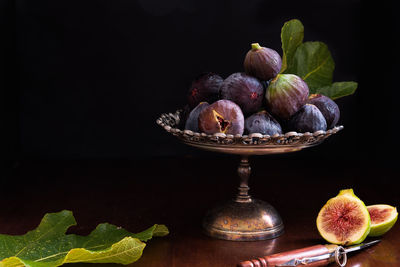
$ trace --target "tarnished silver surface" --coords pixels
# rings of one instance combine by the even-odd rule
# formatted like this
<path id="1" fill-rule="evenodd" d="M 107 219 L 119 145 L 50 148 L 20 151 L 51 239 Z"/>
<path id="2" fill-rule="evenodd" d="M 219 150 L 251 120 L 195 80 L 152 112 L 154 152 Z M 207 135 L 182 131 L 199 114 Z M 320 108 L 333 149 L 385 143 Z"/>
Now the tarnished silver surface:
<path id="1" fill-rule="evenodd" d="M 343 126 L 337 126 L 326 131 L 317 131 L 313 133 L 305 132 L 307 133 L 288 132 L 284 134 L 277 134 L 272 136 L 255 133 L 248 135 L 228 135 L 221 133 L 217 133 L 212 135 L 208 135 L 204 133 L 193 132 L 189 130 L 182 130 L 177 128 L 180 121 L 181 109 L 173 113 L 164 113 L 155 121 L 168 132 L 172 134 L 188 145 L 211 151 L 231 154 L 246 155 L 259 155 L 285 153 L 298 151 L 304 148 L 314 146 L 319 144 L 327 138 L 332 135 L 343 129 Z"/>
<path id="2" fill-rule="evenodd" d="M 312 133 L 305 133 L 289 132 L 272 136 L 255 133 L 248 135 L 227 135 L 220 133 L 209 135 L 202 133 L 193 132 L 189 130 L 182 130 L 178 128 L 182 111 L 179 110 L 174 113 L 166 113 L 161 115 L 156 122 L 168 132 L 179 138 L 183 142 L 191 146 L 210 151 L 241 155 L 241 160 L 238 169 L 238 175 L 240 179 L 240 185 L 236 197 L 222 205 L 216 207 L 208 212 L 203 221 L 203 226 L 205 233 L 213 237 L 223 239 L 237 241 L 251 241 L 269 239 L 277 237 L 284 232 L 284 226 L 278 212 L 269 204 L 263 201 L 254 199 L 248 194 L 249 189 L 248 184 L 248 180 L 251 174 L 251 170 L 248 158 L 251 155 L 259 155 L 285 153 L 298 151 L 304 148 L 314 146 L 319 144 L 325 139 L 343 129 L 343 126 L 338 126 L 326 131 L 319 131 Z"/>

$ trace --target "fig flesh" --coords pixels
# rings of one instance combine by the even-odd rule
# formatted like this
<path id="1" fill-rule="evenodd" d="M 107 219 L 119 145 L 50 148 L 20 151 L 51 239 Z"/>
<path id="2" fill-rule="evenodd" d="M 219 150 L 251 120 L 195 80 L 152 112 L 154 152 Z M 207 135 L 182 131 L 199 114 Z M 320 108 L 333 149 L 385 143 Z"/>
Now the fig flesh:
<path id="1" fill-rule="evenodd" d="M 219 93 L 220 87 L 223 81 L 223 78 L 217 74 L 209 72 L 200 74 L 200 75 L 193 80 L 187 95 L 187 101 L 189 105 L 192 109 L 197 106 L 201 102 L 205 102 L 212 103 L 219 99 Z"/>
<path id="2" fill-rule="evenodd" d="M 370 231 L 371 222 L 369 213 L 365 205 L 354 193 L 352 189 L 346 189 L 340 191 L 336 197 L 329 199 L 327 203 L 322 208 L 319 213 L 316 221 L 318 230 L 321 236 L 327 241 L 334 244 L 344 245 L 359 244 L 367 237 Z"/>
<path id="3" fill-rule="evenodd" d="M 371 219 L 371 230 L 368 236 L 375 237 L 380 236 L 384 234 L 390 230 L 396 222 L 398 217 L 398 213 L 396 208 L 389 205 L 383 204 L 379 204 L 377 205 L 373 205 L 367 206 Z"/>
<path id="4" fill-rule="evenodd" d="M 310 104 L 306 104 L 294 115 L 293 115 L 287 123 L 288 130 L 293 131 L 304 133 L 307 132 L 314 132 L 320 130 L 326 130 L 327 126 L 326 121 L 320 110 L 314 105 Z"/>
<path id="5" fill-rule="evenodd" d="M 269 113 L 265 111 L 261 111 L 252 115 L 245 119 L 245 131 L 247 134 L 256 133 L 260 133 L 264 135 L 269 135 L 271 136 L 277 134 L 281 134 L 282 130 L 281 126 L 278 121 L 275 120 Z"/>
<path id="6" fill-rule="evenodd" d="M 315 105 L 321 112 L 325 118 L 327 124 L 327 128 L 329 129 L 335 126 L 339 120 L 340 116 L 340 111 L 338 106 L 333 100 L 326 96 L 319 94 L 311 94 L 307 102 L 308 103 Z"/>
<path id="7" fill-rule="evenodd" d="M 263 103 L 264 93 L 264 88 L 262 83 L 256 78 L 243 73 L 238 72 L 232 74 L 224 80 L 221 86 L 220 93 L 222 99 L 230 100 L 234 102 L 239 105 L 242 111 L 246 115 L 259 111 Z"/>
<path id="8" fill-rule="evenodd" d="M 235 135 L 238 134 L 242 135 L 244 131 L 244 116 L 239 106 L 235 103 L 229 100 L 218 100 L 201 111 L 199 116 L 198 121 L 199 130 L 207 134 L 222 133 Z"/>
<path id="9" fill-rule="evenodd" d="M 293 115 L 305 104 L 308 99 L 309 94 L 309 90 L 308 86 L 299 76 L 292 74 L 278 74 L 275 78 L 271 80 L 267 89 L 266 94 L 267 105 L 272 115 L 279 119 L 286 120 L 290 118 Z"/>
<path id="10" fill-rule="evenodd" d="M 262 47 L 257 43 L 253 43 L 251 46 L 251 50 L 248 51 L 245 57 L 244 64 L 244 68 L 246 73 L 250 75 L 258 78 L 265 81 L 275 77 L 281 70 L 282 60 L 279 54 L 274 50 L 266 47 Z"/>
<path id="11" fill-rule="evenodd" d="M 198 104 L 189 114 L 185 124 L 185 130 L 190 130 L 194 132 L 198 132 L 199 131 L 198 124 L 198 117 L 202 110 L 203 110 L 210 105 L 206 102 L 202 102 Z"/>

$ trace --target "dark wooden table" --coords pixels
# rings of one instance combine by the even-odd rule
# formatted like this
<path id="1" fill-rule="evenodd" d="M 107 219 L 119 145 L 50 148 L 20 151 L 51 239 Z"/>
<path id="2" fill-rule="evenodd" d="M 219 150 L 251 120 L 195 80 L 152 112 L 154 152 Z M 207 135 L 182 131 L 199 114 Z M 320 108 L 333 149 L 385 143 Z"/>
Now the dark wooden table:
<path id="1" fill-rule="evenodd" d="M 212 239 L 202 234 L 201 221 L 206 211 L 217 203 L 228 199 L 235 194 L 238 180 L 236 173 L 238 158 L 229 156 L 214 156 L 208 159 L 190 158 L 161 158 L 137 160 L 91 161 L 23 161 L 15 165 L 12 171 L 1 180 L 0 211 L 0 232 L 7 234 L 22 234 L 36 227 L 45 213 L 68 209 L 73 211 L 79 225 L 70 229 L 70 233 L 87 234 L 99 223 L 106 222 L 121 226 L 132 232 L 138 232 L 156 223 L 168 225 L 171 233 L 167 236 L 150 240 L 140 260 L 131 265 L 136 267 L 169 266 L 235 266 L 238 262 L 256 257 L 302 247 L 325 243 L 318 233 L 315 222 L 319 210 L 328 199 L 336 195 L 341 188 L 353 188 L 355 192 L 367 205 L 382 203 L 399 206 L 400 198 L 398 182 L 399 168 L 391 163 L 347 161 L 301 160 L 291 157 L 267 157 L 251 158 L 253 174 L 250 180 L 251 195 L 271 203 L 280 213 L 285 225 L 285 232 L 282 236 L 272 240 L 253 242 L 236 242 Z M 400 266 L 400 222 L 382 238 L 382 242 L 361 252 L 351 254 L 347 266 L 375 267 Z"/>

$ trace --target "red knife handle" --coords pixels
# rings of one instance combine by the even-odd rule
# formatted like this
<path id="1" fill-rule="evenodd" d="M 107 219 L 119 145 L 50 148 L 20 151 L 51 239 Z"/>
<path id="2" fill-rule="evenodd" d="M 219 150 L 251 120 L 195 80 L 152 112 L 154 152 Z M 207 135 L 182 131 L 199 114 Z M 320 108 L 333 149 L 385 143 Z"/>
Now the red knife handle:
<path id="1" fill-rule="evenodd" d="M 285 263 L 296 258 L 301 259 L 306 257 L 310 257 L 322 255 L 328 253 L 332 253 L 336 249 L 337 245 L 317 245 L 299 249 L 293 250 L 266 256 L 251 260 L 242 262 L 237 265 L 239 267 L 273 267 L 277 265 Z M 310 267 L 323 266 L 327 265 L 332 262 L 332 259 L 327 259 L 315 262 L 304 265 Z"/>

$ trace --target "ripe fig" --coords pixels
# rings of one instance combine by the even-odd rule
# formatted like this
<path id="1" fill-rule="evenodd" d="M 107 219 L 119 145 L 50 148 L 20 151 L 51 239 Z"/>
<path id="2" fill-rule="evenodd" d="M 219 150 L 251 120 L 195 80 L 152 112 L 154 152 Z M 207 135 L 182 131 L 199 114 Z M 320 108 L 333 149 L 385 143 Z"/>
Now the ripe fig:
<path id="1" fill-rule="evenodd" d="M 216 74 L 209 72 L 200 75 L 193 80 L 191 85 L 187 96 L 187 100 L 189 105 L 192 109 L 197 106 L 201 102 L 207 102 L 212 103 L 219 99 L 219 93 L 220 87 L 223 81 L 222 77 Z"/>
<path id="2" fill-rule="evenodd" d="M 306 102 L 308 98 L 309 93 L 309 89 L 307 84 L 299 77 L 293 74 L 278 74 L 270 83 L 267 89 L 266 95 L 267 105 L 270 111 L 274 116 L 283 120 L 289 119 L 292 115 L 296 113 Z"/>
<path id="3" fill-rule="evenodd" d="M 326 130 L 327 126 L 326 121 L 320 110 L 315 106 L 311 104 L 305 104 L 296 114 L 291 117 L 287 123 L 289 130 L 303 133 L 306 132 L 314 132 L 320 130 Z"/>
<path id="4" fill-rule="evenodd" d="M 199 132 L 198 123 L 198 117 L 202 110 L 203 110 L 210 105 L 206 102 L 202 102 L 198 104 L 189 114 L 185 124 L 185 130 L 190 130 L 194 132 Z"/>
<path id="5" fill-rule="evenodd" d="M 218 100 L 204 109 L 199 115 L 198 124 L 200 131 L 201 131 L 207 134 L 222 133 L 235 135 L 238 134 L 242 135 L 244 131 L 244 117 L 242 112 L 239 106 L 233 102 L 229 100 Z"/>
<path id="6" fill-rule="evenodd" d="M 334 244 L 344 245 L 359 244 L 369 235 L 371 225 L 370 216 L 366 207 L 362 201 L 355 195 L 352 189 L 346 189 L 340 191 L 336 197 L 330 199 L 322 208 L 319 213 L 316 221 L 318 230 L 321 236 L 327 241 Z"/>
<path id="7" fill-rule="evenodd" d="M 373 205 L 367 206 L 367 208 L 371 218 L 371 228 L 369 236 L 374 237 L 380 236 L 384 234 L 390 230 L 396 222 L 398 217 L 398 213 L 396 208 L 389 205 L 383 204 Z"/>
<path id="8" fill-rule="evenodd" d="M 224 99 L 230 100 L 234 102 L 239 105 L 242 111 L 246 115 L 248 115 L 258 111 L 261 108 L 264 96 L 264 89 L 262 83 L 256 78 L 248 75 L 244 73 L 233 73 L 223 81 L 220 91 L 221 93 L 221 98 Z"/>
<path id="9" fill-rule="evenodd" d="M 261 80 L 268 80 L 275 77 L 279 72 L 281 68 L 282 62 L 280 55 L 274 50 L 266 47 L 262 47 L 257 43 L 251 44 L 251 49 L 247 53 L 244 62 L 244 68 L 246 73 L 250 75 L 258 78 Z"/>
<path id="10" fill-rule="evenodd" d="M 308 103 L 315 105 L 321 112 L 325 118 L 327 123 L 327 128 L 329 129 L 335 126 L 337 123 L 339 119 L 340 115 L 340 111 L 338 106 L 333 100 L 326 96 L 319 94 L 311 94 L 307 102 Z"/>
<path id="11" fill-rule="evenodd" d="M 246 133 L 250 134 L 253 133 L 260 133 L 264 135 L 269 135 L 271 136 L 277 134 L 281 134 L 282 130 L 281 126 L 278 121 L 277 121 L 266 111 L 262 111 L 252 115 L 245 119 L 245 129 Z"/>

